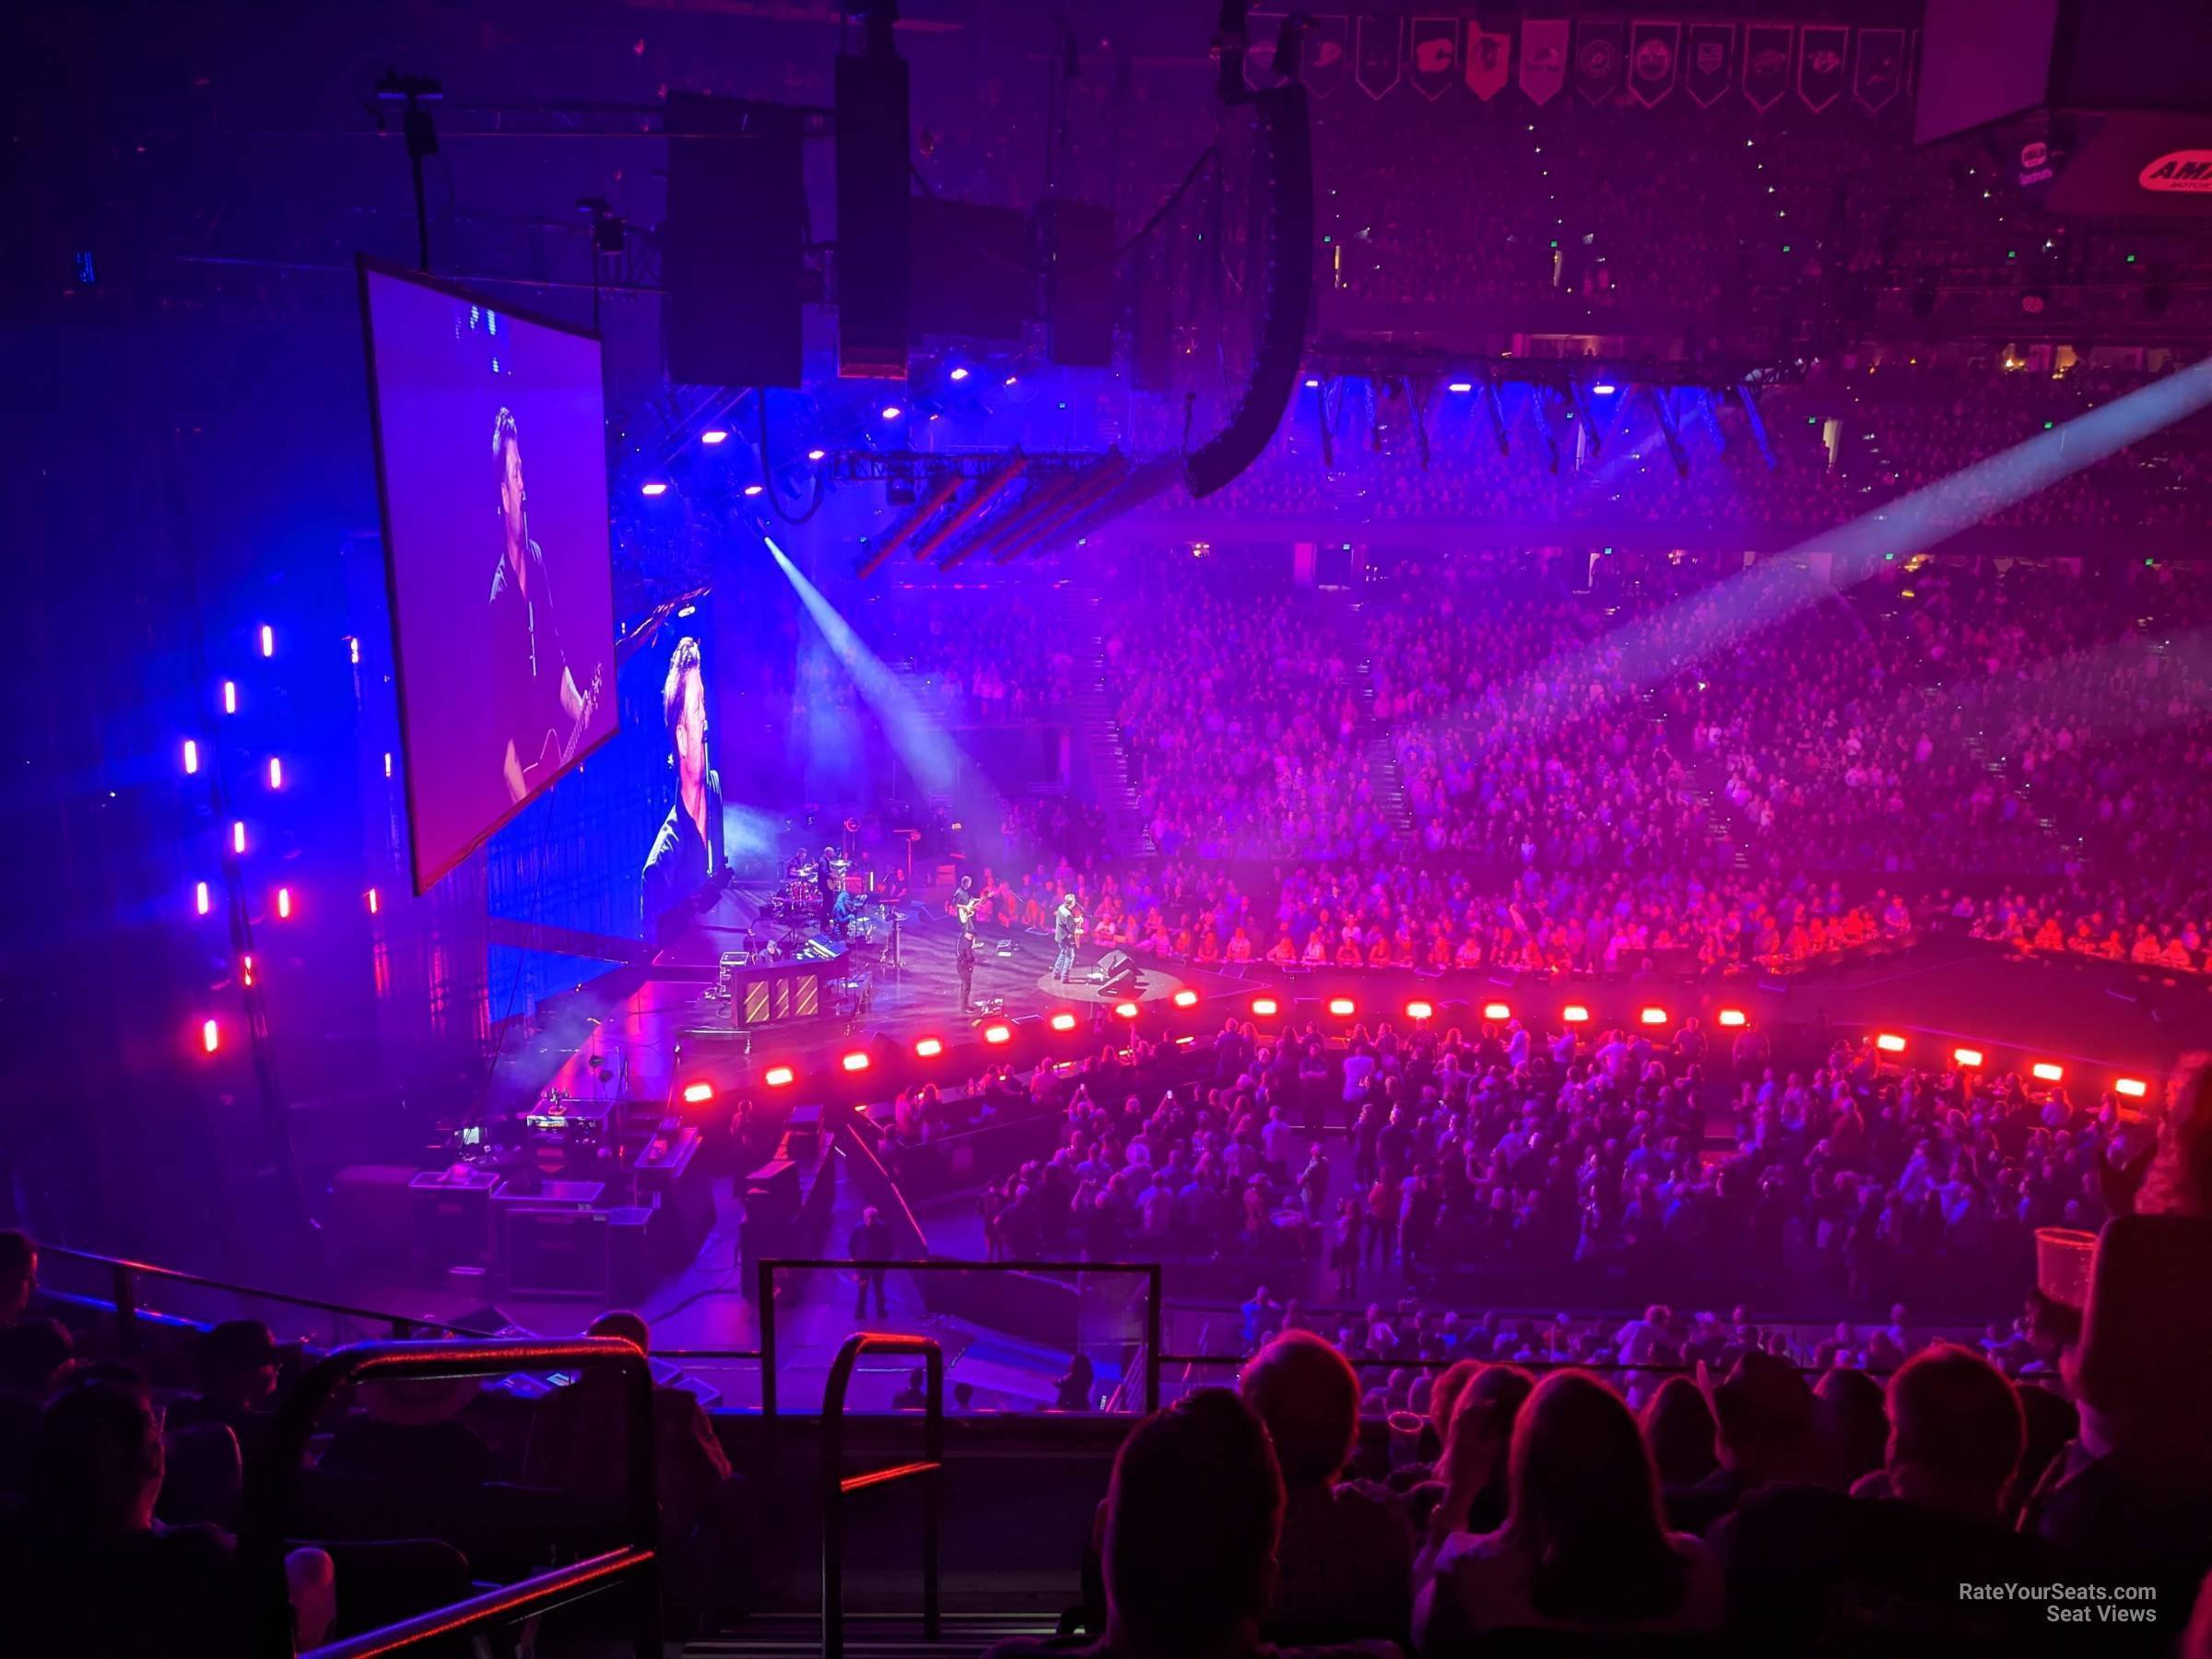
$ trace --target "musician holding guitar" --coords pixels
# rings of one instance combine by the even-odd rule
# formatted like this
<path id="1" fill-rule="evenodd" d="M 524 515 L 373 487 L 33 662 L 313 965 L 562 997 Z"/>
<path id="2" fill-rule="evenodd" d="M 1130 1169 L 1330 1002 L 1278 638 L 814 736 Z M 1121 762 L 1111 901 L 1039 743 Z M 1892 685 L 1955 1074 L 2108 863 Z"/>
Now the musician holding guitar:
<path id="1" fill-rule="evenodd" d="M 956 944 L 956 964 L 960 988 L 960 1008 L 963 1013 L 973 1012 L 972 983 L 976 959 L 975 917 L 982 902 L 981 895 L 973 891 L 973 877 L 963 875 L 959 878 L 950 907 L 960 930 Z"/>
<path id="2" fill-rule="evenodd" d="M 1085 926 L 1085 920 L 1076 894 L 1068 893 L 1053 916 L 1055 956 L 1053 975 L 1057 983 L 1066 984 L 1073 971 L 1077 947 Z"/>
<path id="3" fill-rule="evenodd" d="M 518 427 L 512 410 L 501 406 L 495 419 L 492 448 L 502 535 L 502 553 L 490 583 L 489 603 L 500 776 L 510 802 L 518 802 L 575 755 L 601 702 L 605 665 L 594 665 L 587 687 L 580 687 L 564 655 L 543 549 L 528 535 L 525 491 Z"/>

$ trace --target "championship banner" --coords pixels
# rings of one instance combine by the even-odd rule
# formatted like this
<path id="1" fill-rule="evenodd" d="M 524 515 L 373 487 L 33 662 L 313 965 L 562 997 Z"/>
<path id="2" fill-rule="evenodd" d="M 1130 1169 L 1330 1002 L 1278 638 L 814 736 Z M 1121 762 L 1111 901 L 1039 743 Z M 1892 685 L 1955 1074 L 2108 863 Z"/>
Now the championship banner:
<path id="1" fill-rule="evenodd" d="M 1511 46 L 1511 35 L 1485 31 L 1479 22 L 1470 22 L 1465 65 L 1465 78 L 1470 90 L 1487 103 L 1504 88 L 1508 78 Z"/>
<path id="2" fill-rule="evenodd" d="M 1357 18 L 1357 60 L 1355 77 L 1357 84 L 1373 99 L 1380 100 L 1398 85 L 1404 74 L 1403 53 L 1404 18 L 1362 17 Z"/>
<path id="3" fill-rule="evenodd" d="M 1632 24 L 1629 54 L 1630 88 L 1639 103 L 1647 109 L 1657 106 L 1674 91 L 1677 80 L 1681 23 L 1637 20 Z"/>
<path id="4" fill-rule="evenodd" d="M 1852 89 L 1854 100 L 1870 112 L 1878 112 L 1900 95 L 1903 88 L 1906 32 L 1903 29 L 1860 29 Z"/>
<path id="5" fill-rule="evenodd" d="M 1243 76 L 1247 87 L 1255 91 L 1282 84 L 1282 78 L 1272 72 L 1272 61 L 1285 19 L 1285 14 L 1255 13 L 1248 14 L 1246 20 L 1247 43 L 1242 61 Z"/>
<path id="6" fill-rule="evenodd" d="M 1585 20 L 1578 27 L 1574 61 L 1574 80 L 1577 92 L 1591 104 L 1609 103 L 1620 95 L 1626 78 L 1625 26 L 1620 19 Z"/>
<path id="7" fill-rule="evenodd" d="M 1350 18 L 1344 15 L 1317 16 L 1303 41 L 1301 53 L 1301 77 L 1304 84 L 1316 98 L 1325 98 L 1342 87 L 1347 76 L 1350 55 Z"/>
<path id="8" fill-rule="evenodd" d="M 1788 93 L 1794 25 L 1748 24 L 1745 26 L 1743 86 L 1747 100 L 1762 113 L 1771 109 Z"/>
<path id="9" fill-rule="evenodd" d="M 1455 18 L 1415 17 L 1410 22 L 1410 77 L 1415 88 L 1432 101 L 1441 97 L 1458 79 L 1457 49 L 1459 23 Z"/>
<path id="10" fill-rule="evenodd" d="M 1846 58 L 1851 32 L 1847 27 L 1806 25 L 1802 29 L 1796 88 L 1803 102 L 1815 113 L 1823 112 L 1841 96 L 1846 81 Z"/>
<path id="11" fill-rule="evenodd" d="M 1526 19 L 1522 26 L 1519 81 L 1523 92 L 1538 106 L 1547 104 L 1564 88 L 1569 43 L 1569 23 L 1563 19 Z"/>
<path id="12" fill-rule="evenodd" d="M 1726 94 L 1734 77 L 1735 25 L 1727 23 L 1695 22 L 1688 25 L 1688 60 L 1681 72 L 1688 95 L 1701 108 L 1709 109 Z"/>

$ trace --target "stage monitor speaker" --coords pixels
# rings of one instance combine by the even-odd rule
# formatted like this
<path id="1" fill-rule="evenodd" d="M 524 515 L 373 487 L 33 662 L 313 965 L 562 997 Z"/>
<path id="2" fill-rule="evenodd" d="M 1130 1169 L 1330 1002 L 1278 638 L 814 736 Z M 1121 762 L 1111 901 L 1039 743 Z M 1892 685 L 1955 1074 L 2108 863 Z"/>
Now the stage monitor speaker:
<path id="1" fill-rule="evenodd" d="M 912 329 L 916 335 L 943 335 L 980 340 L 1019 341 L 1026 324 L 1040 318 L 1039 288 L 1031 262 L 1030 219 L 1022 211 L 915 194 L 912 196 Z"/>
<path id="2" fill-rule="evenodd" d="M 505 1266 L 508 1288 L 518 1295 L 584 1296 L 604 1299 L 608 1295 L 608 1211 L 584 1209 L 515 1210 L 507 1215 Z"/>
<path id="3" fill-rule="evenodd" d="M 1253 101 L 1262 126 L 1262 163 L 1266 169 L 1267 232 L 1261 316 L 1253 364 L 1245 390 L 1218 433 L 1188 455 L 1184 475 L 1193 497 L 1205 497 L 1227 486 L 1258 459 L 1277 429 L 1297 382 L 1312 298 L 1314 216 L 1311 136 L 1305 89 L 1295 84 L 1259 92 Z"/>
<path id="4" fill-rule="evenodd" d="M 1110 995 L 1124 988 L 1129 980 L 1134 978 L 1138 971 L 1137 965 L 1126 952 L 1117 949 L 1108 952 L 1100 960 L 1099 967 L 1103 976 L 1102 991 Z"/>
<path id="5" fill-rule="evenodd" d="M 1111 208 L 1067 201 L 1055 201 L 1046 205 L 1041 216 L 1042 244 L 1045 251 L 1047 351 L 1050 361 L 1066 366 L 1104 367 L 1112 361 L 1114 318 L 1113 215 Z"/>
<path id="6" fill-rule="evenodd" d="M 667 210 L 663 229 L 664 320 L 668 376 L 678 383 L 793 387 L 803 384 L 802 296 L 805 208 L 800 113 L 779 106 L 673 92 L 667 101 L 668 164 Z"/>
<path id="7" fill-rule="evenodd" d="M 912 247 L 909 178 L 909 85 L 907 65 L 890 52 L 871 52 L 865 56 L 840 55 L 835 64 L 838 371 L 841 377 L 904 380 L 907 375 Z"/>
<path id="8" fill-rule="evenodd" d="M 789 1158 L 779 1156 L 750 1172 L 745 1180 L 745 1209 L 748 1221 L 762 1222 L 794 1219 L 799 1212 L 802 1192 L 798 1168 Z"/>

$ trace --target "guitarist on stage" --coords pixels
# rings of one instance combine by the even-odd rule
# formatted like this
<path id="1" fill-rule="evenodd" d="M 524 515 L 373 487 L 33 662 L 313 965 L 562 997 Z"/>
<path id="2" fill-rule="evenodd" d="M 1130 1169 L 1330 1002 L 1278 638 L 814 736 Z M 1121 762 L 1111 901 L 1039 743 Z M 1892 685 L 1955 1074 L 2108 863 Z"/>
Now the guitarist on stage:
<path id="1" fill-rule="evenodd" d="M 1077 947 L 1086 924 L 1076 894 L 1068 893 L 1053 916 L 1055 954 L 1053 977 L 1060 983 L 1066 984 L 1074 970 Z"/>
<path id="2" fill-rule="evenodd" d="M 563 653 L 543 549 L 529 535 L 519 432 L 512 412 L 502 406 L 496 417 L 492 448 L 502 534 L 502 554 L 490 583 L 489 601 L 494 706 L 500 727 L 500 775 L 509 800 L 515 803 L 573 754 L 599 703 L 601 674 L 594 668 L 589 688 L 580 688 Z"/>
<path id="3" fill-rule="evenodd" d="M 961 1013 L 973 1012 L 972 983 L 976 961 L 975 917 L 982 902 L 981 896 L 973 892 L 973 877 L 963 875 L 959 879 L 950 906 L 959 930 L 956 944 L 956 967 L 959 982 Z"/>

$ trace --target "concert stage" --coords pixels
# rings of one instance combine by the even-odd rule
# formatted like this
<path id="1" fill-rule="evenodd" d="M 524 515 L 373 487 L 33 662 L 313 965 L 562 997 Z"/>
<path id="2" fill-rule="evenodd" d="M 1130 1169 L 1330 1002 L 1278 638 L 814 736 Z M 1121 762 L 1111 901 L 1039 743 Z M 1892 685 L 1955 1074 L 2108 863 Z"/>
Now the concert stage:
<path id="1" fill-rule="evenodd" d="M 1056 1053 L 1077 1055 L 1183 1011 L 1174 1003 L 1178 992 L 1194 992 L 1203 1004 L 1236 987 L 1231 978 L 1130 952 L 1126 971 L 1109 981 L 1094 977 L 1104 951 L 1087 947 L 1065 986 L 1050 977 L 1054 949 L 1050 934 L 978 926 L 972 993 L 981 1012 L 962 1013 L 955 958 L 958 928 L 937 907 L 912 900 L 902 905 L 898 966 L 885 962 L 882 931 L 835 963 L 821 963 L 807 1003 L 793 993 L 789 1011 L 743 1030 L 731 1018 L 743 1010 L 715 997 L 718 947 L 734 947 L 762 911 L 768 890 L 750 887 L 724 896 L 703 918 L 699 934 L 644 966 L 620 969 L 539 1006 L 531 1033 L 509 1038 L 490 1093 L 493 1112 L 521 1110 L 542 1096 L 684 1104 L 682 1089 L 705 1082 L 718 1098 L 747 1092 L 806 1100 L 888 1096 L 906 1077 L 963 1079 L 1005 1058 L 1033 1065 L 1044 1041 Z M 862 1006 L 832 1012 L 832 982 L 859 977 L 869 982 Z M 934 1055 L 914 1053 L 925 1038 L 943 1045 Z M 865 1067 L 847 1066 L 856 1053 L 870 1056 Z M 1054 1015 L 1075 1020 L 1055 1030 Z M 778 973 L 807 966 L 779 963 Z"/>

